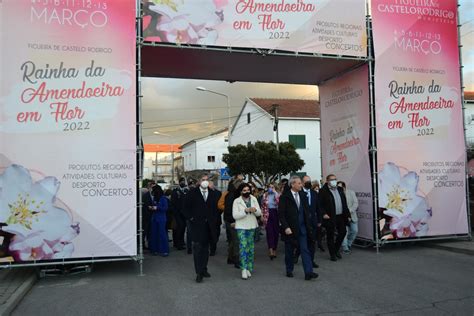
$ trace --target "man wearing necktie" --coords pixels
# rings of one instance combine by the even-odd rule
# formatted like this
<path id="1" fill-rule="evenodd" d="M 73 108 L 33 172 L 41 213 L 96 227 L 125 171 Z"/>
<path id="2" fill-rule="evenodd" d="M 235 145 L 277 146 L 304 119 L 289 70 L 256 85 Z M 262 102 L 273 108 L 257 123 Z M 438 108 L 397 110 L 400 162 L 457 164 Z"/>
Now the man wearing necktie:
<path id="1" fill-rule="evenodd" d="M 202 175 L 199 186 L 190 191 L 186 197 L 184 211 L 186 217 L 191 223 L 191 231 L 193 246 L 193 251 L 194 263 L 196 274 L 196 282 L 201 283 L 203 279 L 211 276 L 208 271 L 207 266 L 209 258 L 209 244 L 217 239 L 215 226 L 216 227 L 220 214 L 217 207 L 218 199 L 217 193 L 213 190 L 209 190 L 209 181 L 207 175 Z"/>
<path id="2" fill-rule="evenodd" d="M 285 191 L 280 198 L 278 212 L 282 230 L 282 239 L 285 243 L 285 257 L 286 273 L 287 277 L 293 277 L 293 271 L 294 267 L 293 256 L 295 249 L 299 249 L 302 259 L 305 276 L 305 280 L 311 280 L 317 278 L 318 274 L 313 272 L 313 268 L 311 254 L 308 245 L 308 240 L 312 240 L 313 233 L 312 232 L 309 207 L 307 195 L 301 191 L 302 185 L 301 179 L 297 176 L 293 176 L 290 180 L 290 190 Z"/>
<path id="3" fill-rule="evenodd" d="M 312 264 L 314 268 L 319 268 L 315 261 L 315 253 L 318 230 L 321 225 L 322 217 L 319 206 L 319 197 L 317 192 L 312 189 L 312 184 L 310 176 L 303 176 L 303 191 L 307 197 L 309 206 L 310 219 L 312 230 L 312 235 L 310 239 L 308 239 L 308 244 L 311 255 L 312 260 Z"/>

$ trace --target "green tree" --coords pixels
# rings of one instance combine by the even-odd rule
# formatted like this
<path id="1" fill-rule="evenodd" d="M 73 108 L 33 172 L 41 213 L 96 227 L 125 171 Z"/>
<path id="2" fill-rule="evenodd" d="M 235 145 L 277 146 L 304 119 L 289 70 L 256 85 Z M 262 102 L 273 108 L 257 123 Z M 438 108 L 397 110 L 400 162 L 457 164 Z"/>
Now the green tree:
<path id="1" fill-rule="evenodd" d="M 229 153 L 223 155 L 223 160 L 227 165 L 231 175 L 241 174 L 250 175 L 255 182 L 262 186 L 266 185 L 275 181 L 279 175 L 285 175 L 290 173 L 299 171 L 305 164 L 296 151 L 294 146 L 288 142 L 280 143 L 278 151 L 274 142 L 265 142 L 259 141 L 254 144 L 230 146 L 228 149 Z"/>

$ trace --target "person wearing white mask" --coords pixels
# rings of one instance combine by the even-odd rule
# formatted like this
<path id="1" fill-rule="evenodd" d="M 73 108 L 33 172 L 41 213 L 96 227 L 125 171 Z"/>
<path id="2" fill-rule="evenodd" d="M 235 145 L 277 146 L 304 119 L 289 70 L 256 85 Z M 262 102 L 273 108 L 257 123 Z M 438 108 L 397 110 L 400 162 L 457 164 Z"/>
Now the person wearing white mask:
<path id="1" fill-rule="evenodd" d="M 337 259 L 342 259 L 340 252 L 341 245 L 346 234 L 346 227 L 349 222 L 350 215 L 345 194 L 343 189 L 337 186 L 337 177 L 333 174 L 331 174 L 326 177 L 326 183 L 322 188 L 319 195 L 321 212 L 323 220 L 323 225 L 326 229 L 327 235 L 327 243 L 331 261 L 337 261 Z M 335 233 L 337 230 L 337 238 L 334 240 Z"/>
<path id="2" fill-rule="evenodd" d="M 217 239 L 217 233 L 215 228 L 217 224 L 220 214 L 217 207 L 218 199 L 217 193 L 213 190 L 209 190 L 209 182 L 207 174 L 201 176 L 199 186 L 191 190 L 186 197 L 184 210 L 185 217 L 191 222 L 191 231 L 193 246 L 193 251 L 194 263 L 196 274 L 196 282 L 201 283 L 204 278 L 210 278 L 211 276 L 207 270 L 207 266 L 209 258 L 209 244 Z"/>

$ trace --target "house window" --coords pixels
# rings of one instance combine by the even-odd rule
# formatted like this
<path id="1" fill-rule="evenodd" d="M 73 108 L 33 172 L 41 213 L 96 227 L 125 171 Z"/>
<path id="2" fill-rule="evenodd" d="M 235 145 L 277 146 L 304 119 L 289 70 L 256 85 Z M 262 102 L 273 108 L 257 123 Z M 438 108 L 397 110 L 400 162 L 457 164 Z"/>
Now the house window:
<path id="1" fill-rule="evenodd" d="M 210 163 L 215 162 L 215 156 L 208 156 L 208 162 Z"/>
<path id="2" fill-rule="evenodd" d="M 297 149 L 305 149 L 306 147 L 306 142 L 305 135 L 289 135 L 289 142 Z"/>
<path id="3" fill-rule="evenodd" d="M 251 114 L 249 113 L 247 113 L 247 124 L 250 124 L 251 122 Z"/>

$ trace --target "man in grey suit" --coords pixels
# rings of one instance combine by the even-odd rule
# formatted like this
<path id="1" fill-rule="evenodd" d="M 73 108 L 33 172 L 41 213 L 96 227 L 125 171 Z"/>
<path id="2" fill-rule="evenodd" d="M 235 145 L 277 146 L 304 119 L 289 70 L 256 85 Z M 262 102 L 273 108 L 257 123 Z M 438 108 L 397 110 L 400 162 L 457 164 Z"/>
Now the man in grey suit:
<path id="1" fill-rule="evenodd" d="M 342 245 L 343 251 L 346 255 L 351 253 L 351 248 L 352 244 L 356 237 L 358 232 L 358 219 L 357 214 L 358 204 L 358 200 L 354 191 L 346 188 L 346 184 L 342 181 L 339 181 L 338 184 L 339 187 L 343 188 L 346 198 L 348 207 L 350 212 L 350 216 L 349 221 L 347 228 L 347 233 L 344 239 Z"/>

